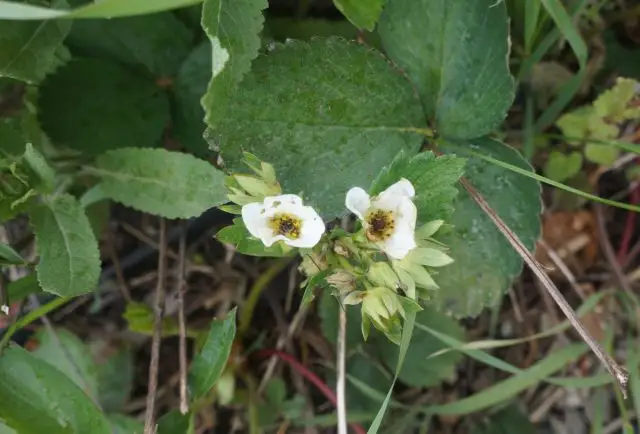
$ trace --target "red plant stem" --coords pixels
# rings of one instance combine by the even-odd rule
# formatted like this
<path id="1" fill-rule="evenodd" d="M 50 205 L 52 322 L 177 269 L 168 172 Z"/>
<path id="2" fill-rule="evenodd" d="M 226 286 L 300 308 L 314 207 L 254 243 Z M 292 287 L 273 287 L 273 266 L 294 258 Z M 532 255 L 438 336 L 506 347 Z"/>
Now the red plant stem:
<path id="1" fill-rule="evenodd" d="M 621 242 L 617 254 L 617 259 L 619 264 L 623 265 L 626 261 L 631 239 L 635 230 L 636 212 L 629 211 L 627 216 Z M 631 191 L 630 198 L 631 204 L 636 204 L 640 203 L 640 184 Z"/>
<path id="2" fill-rule="evenodd" d="M 283 351 L 269 349 L 265 349 L 257 352 L 258 357 L 265 358 L 273 356 L 277 357 L 288 364 L 296 371 L 315 386 L 335 407 L 337 404 L 337 399 L 336 395 L 331 388 L 324 383 L 317 375 L 309 370 L 303 365 L 293 356 Z M 366 432 L 358 423 L 350 423 L 349 425 L 356 434 L 366 434 Z"/>

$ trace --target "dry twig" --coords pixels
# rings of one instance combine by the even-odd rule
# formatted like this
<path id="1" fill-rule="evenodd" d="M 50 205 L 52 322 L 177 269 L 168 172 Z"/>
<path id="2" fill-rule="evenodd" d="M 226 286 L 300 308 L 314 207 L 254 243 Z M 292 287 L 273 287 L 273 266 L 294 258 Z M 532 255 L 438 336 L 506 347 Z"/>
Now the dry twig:
<path id="1" fill-rule="evenodd" d="M 562 295 L 542 267 L 524 245 L 517 235 L 500 218 L 482 196 L 466 179 L 462 178 L 460 182 L 475 201 L 496 226 L 531 269 L 558 306 L 563 312 L 577 332 L 608 371 L 616 380 L 624 397 L 627 398 L 627 387 L 629 379 L 629 373 L 609 356 L 595 339 L 589 333 L 579 320 L 575 312 Z"/>
<path id="2" fill-rule="evenodd" d="M 178 312 L 179 334 L 179 360 L 180 382 L 180 410 L 182 414 L 186 414 L 189 410 L 188 406 L 187 385 L 187 365 L 186 342 L 186 329 L 184 303 L 184 295 L 186 288 L 185 270 L 186 256 L 186 231 L 183 231 L 179 243 L 179 258 L 177 282 L 177 302 Z"/>
<path id="3" fill-rule="evenodd" d="M 346 325 L 347 321 L 345 308 L 339 307 L 339 321 L 337 341 L 337 363 L 336 361 L 337 377 L 336 390 L 337 398 L 338 434 L 347 434 L 347 418 L 345 392 L 345 388 L 346 368 L 345 364 L 346 354 Z"/>
<path id="4" fill-rule="evenodd" d="M 160 346 L 164 308 L 166 268 L 166 225 L 165 221 L 162 217 L 160 220 L 159 251 L 157 283 L 154 305 L 154 324 L 149 372 L 147 400 L 145 418 L 144 434 L 154 434 L 156 431 L 155 416 L 155 405 L 158 382 L 158 374 Z"/>

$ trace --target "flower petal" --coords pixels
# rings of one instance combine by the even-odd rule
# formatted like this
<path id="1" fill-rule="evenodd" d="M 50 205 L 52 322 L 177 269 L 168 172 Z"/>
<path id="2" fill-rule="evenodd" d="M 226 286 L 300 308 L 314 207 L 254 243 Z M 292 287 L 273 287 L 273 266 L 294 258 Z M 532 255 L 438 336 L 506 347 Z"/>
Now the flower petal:
<path id="1" fill-rule="evenodd" d="M 388 194 L 398 196 L 402 196 L 412 198 L 415 196 L 415 190 L 411 182 L 405 178 L 401 178 L 400 180 L 389 187 L 384 191 L 380 194 Z"/>
<path id="2" fill-rule="evenodd" d="M 395 222 L 397 228 L 406 228 L 407 230 L 411 230 L 411 232 L 415 233 L 416 222 L 417 218 L 417 209 L 415 205 L 412 200 L 404 196 L 399 202 L 394 214 Z"/>
<path id="3" fill-rule="evenodd" d="M 264 205 L 256 201 L 242 206 L 241 213 L 242 219 L 247 229 L 252 236 L 257 238 L 261 238 L 265 228 L 268 229 L 267 218 Z"/>
<path id="4" fill-rule="evenodd" d="M 316 245 L 320 240 L 325 231 L 325 225 L 322 219 L 312 207 L 308 206 L 304 206 L 296 210 L 296 216 L 302 220 L 302 224 L 300 236 L 298 239 L 285 241 L 289 246 L 304 248 L 310 248 Z"/>
<path id="5" fill-rule="evenodd" d="M 400 197 L 398 204 L 394 213 L 395 225 L 394 233 L 386 240 L 379 244 L 382 250 L 393 259 L 402 259 L 412 250 L 417 246 L 415 239 L 415 228 L 417 216 L 417 209 L 414 203 L 407 197 Z"/>
<path id="6" fill-rule="evenodd" d="M 345 201 L 345 206 L 354 214 L 361 220 L 365 220 L 363 219 L 371 205 L 370 197 L 367 192 L 363 189 L 359 187 L 355 187 L 350 189 L 347 193 Z"/>
<path id="7" fill-rule="evenodd" d="M 413 231 L 401 230 L 399 227 L 390 238 L 381 243 L 381 248 L 387 255 L 393 259 L 401 260 L 412 250 L 416 247 L 416 244 Z"/>
<path id="8" fill-rule="evenodd" d="M 389 187 L 378 195 L 373 202 L 374 207 L 389 210 L 396 210 L 402 203 L 411 202 L 411 198 L 415 196 L 415 191 L 413 185 L 407 180 L 404 178 Z"/>
<path id="9" fill-rule="evenodd" d="M 264 202 L 265 209 L 278 208 L 283 205 L 303 206 L 303 201 L 299 196 L 292 194 L 283 194 L 285 195 L 273 196 L 265 197 Z"/>

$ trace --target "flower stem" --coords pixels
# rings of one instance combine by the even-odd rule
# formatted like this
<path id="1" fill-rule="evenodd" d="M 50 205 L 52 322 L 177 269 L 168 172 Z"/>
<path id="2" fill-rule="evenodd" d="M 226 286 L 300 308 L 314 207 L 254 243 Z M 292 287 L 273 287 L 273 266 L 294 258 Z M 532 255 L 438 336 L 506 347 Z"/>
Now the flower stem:
<path id="1" fill-rule="evenodd" d="M 31 311 L 18 320 L 8 328 L 0 342 L 0 352 L 6 347 L 14 333 L 27 326 L 33 322 L 59 307 L 65 304 L 71 300 L 71 297 L 61 297 L 53 300 L 48 303 L 37 308 Z"/>
<path id="2" fill-rule="evenodd" d="M 251 288 L 247 299 L 243 307 L 239 321 L 238 332 L 238 337 L 242 338 L 249 328 L 255 307 L 263 291 L 268 285 L 286 266 L 290 264 L 292 257 L 284 257 L 272 263 L 268 269 L 256 280 Z"/>

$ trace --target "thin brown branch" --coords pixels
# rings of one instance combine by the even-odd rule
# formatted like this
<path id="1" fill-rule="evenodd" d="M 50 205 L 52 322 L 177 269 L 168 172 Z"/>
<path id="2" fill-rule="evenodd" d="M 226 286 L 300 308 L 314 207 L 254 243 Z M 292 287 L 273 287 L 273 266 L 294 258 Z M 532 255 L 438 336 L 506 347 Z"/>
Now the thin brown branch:
<path id="1" fill-rule="evenodd" d="M 627 387 L 629 379 L 629 373 L 607 354 L 600 345 L 590 334 L 582 324 L 574 311 L 541 266 L 518 237 L 502 220 L 493 210 L 483 197 L 464 177 L 460 182 L 475 201 L 501 232 L 534 273 L 584 341 L 617 382 L 624 397 L 627 398 Z"/>
<path id="2" fill-rule="evenodd" d="M 132 300 L 128 285 L 124 276 L 120 261 L 117 254 L 113 241 L 113 237 L 109 236 L 106 241 L 108 252 L 110 259 L 113 264 L 117 280 L 118 285 L 117 285 L 123 297 L 127 303 L 130 303 Z"/>
<path id="3" fill-rule="evenodd" d="M 618 283 L 622 289 L 628 293 L 633 293 L 627 277 L 625 275 L 621 265 L 618 261 L 616 253 L 608 237 L 603 209 L 600 205 L 594 203 L 594 208 L 600 242 L 605 256 L 609 264 Z"/>
<path id="4" fill-rule="evenodd" d="M 544 247 L 547 252 L 547 255 L 567 280 L 572 288 L 584 302 L 587 297 L 583 289 L 579 285 L 575 276 L 567 265 L 562 259 L 558 253 L 547 244 L 543 239 L 538 242 Z"/>
<path id="5" fill-rule="evenodd" d="M 187 361 L 186 338 L 186 327 L 184 303 L 184 294 L 186 290 L 185 266 L 186 260 L 186 231 L 182 231 L 179 243 L 179 259 L 177 281 L 177 302 L 179 330 L 179 360 L 180 382 L 180 410 L 182 414 L 186 414 L 189 410 L 187 388 Z"/>
<path id="6" fill-rule="evenodd" d="M 279 337 L 276 346 L 276 350 L 280 351 L 294 335 L 302 323 L 308 311 L 306 307 L 301 306 L 294 316 L 285 334 Z M 279 360 L 276 356 L 271 356 L 269 360 L 268 364 L 257 391 L 260 395 L 264 390 L 275 369 L 276 365 Z"/>
<path id="7" fill-rule="evenodd" d="M 158 383 L 158 376 L 160 345 L 162 328 L 162 322 L 164 313 L 166 268 L 166 224 L 164 219 L 160 217 L 159 252 L 157 282 L 154 305 L 154 323 L 149 372 L 148 389 L 146 405 L 144 434 L 154 434 L 156 431 L 155 414 L 155 406 Z"/>
<path id="8" fill-rule="evenodd" d="M 159 250 L 160 248 L 159 244 L 155 242 L 152 238 L 147 235 L 142 231 L 126 222 L 120 222 L 121 228 L 140 241 L 155 249 L 155 250 Z M 169 258 L 173 260 L 178 260 L 178 255 L 170 249 L 165 246 L 165 255 Z"/>
<path id="9" fill-rule="evenodd" d="M 337 400 L 338 434 L 347 434 L 347 421 L 345 381 L 346 377 L 346 368 L 345 364 L 346 356 L 346 330 L 347 324 L 346 310 L 340 306 L 339 308 L 339 321 L 337 341 L 337 360 L 336 364 L 337 374 L 336 390 Z"/>

